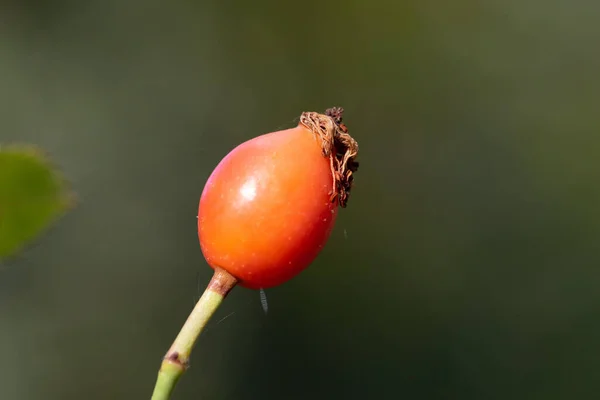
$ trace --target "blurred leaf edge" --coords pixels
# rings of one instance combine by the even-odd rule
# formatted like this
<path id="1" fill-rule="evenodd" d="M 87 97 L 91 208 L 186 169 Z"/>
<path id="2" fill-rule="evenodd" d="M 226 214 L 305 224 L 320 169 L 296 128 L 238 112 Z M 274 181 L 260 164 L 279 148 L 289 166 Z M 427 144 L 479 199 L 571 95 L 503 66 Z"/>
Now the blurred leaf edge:
<path id="1" fill-rule="evenodd" d="M 58 166 L 48 152 L 36 145 L 25 143 L 14 143 L 4 144 L 0 143 L 0 270 L 12 260 L 16 259 L 23 252 L 43 239 L 51 228 L 67 213 L 77 205 L 78 201 L 76 194 Z M 32 188 L 27 181 L 33 179 L 46 185 L 42 188 Z M 33 189 L 31 196 L 27 196 L 28 189 Z M 39 212 L 41 207 L 46 212 Z"/>

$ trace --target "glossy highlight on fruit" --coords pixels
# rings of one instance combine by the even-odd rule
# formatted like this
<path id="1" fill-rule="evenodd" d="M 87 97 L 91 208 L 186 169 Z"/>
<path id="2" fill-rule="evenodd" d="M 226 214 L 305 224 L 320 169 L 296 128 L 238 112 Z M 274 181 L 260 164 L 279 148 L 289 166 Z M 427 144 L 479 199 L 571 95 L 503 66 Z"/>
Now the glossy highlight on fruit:
<path id="1" fill-rule="evenodd" d="M 222 268 L 236 278 L 241 286 L 254 289 L 273 287 L 282 284 L 300 273 L 316 258 L 329 238 L 335 223 L 338 211 L 338 201 L 333 160 L 334 150 L 327 157 L 323 138 L 301 123 L 297 127 L 258 136 L 241 144 L 224 157 L 209 177 L 200 199 L 198 215 L 198 233 L 202 252 L 211 268 Z"/>

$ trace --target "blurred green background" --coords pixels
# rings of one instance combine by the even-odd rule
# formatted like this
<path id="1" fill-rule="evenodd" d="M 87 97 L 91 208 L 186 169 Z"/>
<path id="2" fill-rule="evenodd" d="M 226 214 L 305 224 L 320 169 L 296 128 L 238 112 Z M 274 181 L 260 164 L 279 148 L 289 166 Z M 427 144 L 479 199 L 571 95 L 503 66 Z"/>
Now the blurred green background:
<path id="1" fill-rule="evenodd" d="M 268 291 L 269 314 L 262 313 L 258 292 L 238 288 L 229 296 L 192 354 L 192 367 L 177 386 L 173 399 L 593 399 L 600 389 L 600 210 L 600 51 L 600 2 L 523 0 L 242 2 L 148 1 L 2 1 L 0 16 L 0 142 L 32 142 L 50 153 L 78 194 L 80 204 L 35 245 L 0 268 L 0 399 L 149 399 L 161 359 L 212 274 L 199 251 L 195 227 L 198 198 L 211 169 L 234 145 L 262 133 L 294 126 L 301 112 L 344 106 L 347 125 L 361 146 L 361 167 L 349 207 L 342 211 L 330 242 L 313 266 L 290 283 Z"/>

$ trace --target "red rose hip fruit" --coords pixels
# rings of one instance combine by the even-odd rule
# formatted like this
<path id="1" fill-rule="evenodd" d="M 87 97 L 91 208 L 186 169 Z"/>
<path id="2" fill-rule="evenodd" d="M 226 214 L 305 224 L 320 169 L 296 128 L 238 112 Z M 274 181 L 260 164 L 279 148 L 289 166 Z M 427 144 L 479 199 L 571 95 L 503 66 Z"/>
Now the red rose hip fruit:
<path id="1" fill-rule="evenodd" d="M 198 234 L 203 255 L 212 268 L 225 270 L 235 278 L 241 286 L 254 289 L 273 287 L 283 283 L 297 275 L 313 261 L 325 245 L 335 224 L 338 205 L 345 207 L 358 163 L 354 160 L 358 150 L 357 144 L 348 134 L 346 128 L 341 122 L 341 109 L 334 108 L 327 111 L 325 115 L 314 113 L 303 113 L 299 125 L 295 128 L 264 134 L 241 144 L 224 157 L 209 177 L 200 199 L 198 215 Z"/>

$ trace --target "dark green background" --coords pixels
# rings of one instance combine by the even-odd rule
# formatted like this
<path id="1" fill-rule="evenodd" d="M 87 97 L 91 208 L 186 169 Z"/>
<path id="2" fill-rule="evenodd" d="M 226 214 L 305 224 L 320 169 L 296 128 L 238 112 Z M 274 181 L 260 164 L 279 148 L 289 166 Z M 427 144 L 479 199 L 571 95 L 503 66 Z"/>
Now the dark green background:
<path id="1" fill-rule="evenodd" d="M 80 197 L 80 205 L 20 257 L 1 267 L 0 284 L 0 399 L 149 399 L 159 362 L 211 275 L 198 247 L 195 224 L 198 198 L 211 169 L 234 145 L 259 134 L 294 125 L 301 111 L 320 111 L 335 104 L 345 107 L 347 125 L 361 146 L 361 166 L 349 207 L 342 211 L 330 242 L 313 266 L 296 279 L 268 292 L 270 312 L 264 316 L 257 292 L 237 288 L 227 300 L 192 354 L 192 366 L 178 387 L 173 399 L 594 399 L 600 389 L 600 180 L 600 2 L 536 0 L 225 2 L 168 1 L 15 1 L 2 2 L 0 17 L 0 142 L 31 142 L 44 147 L 61 167 Z"/>

